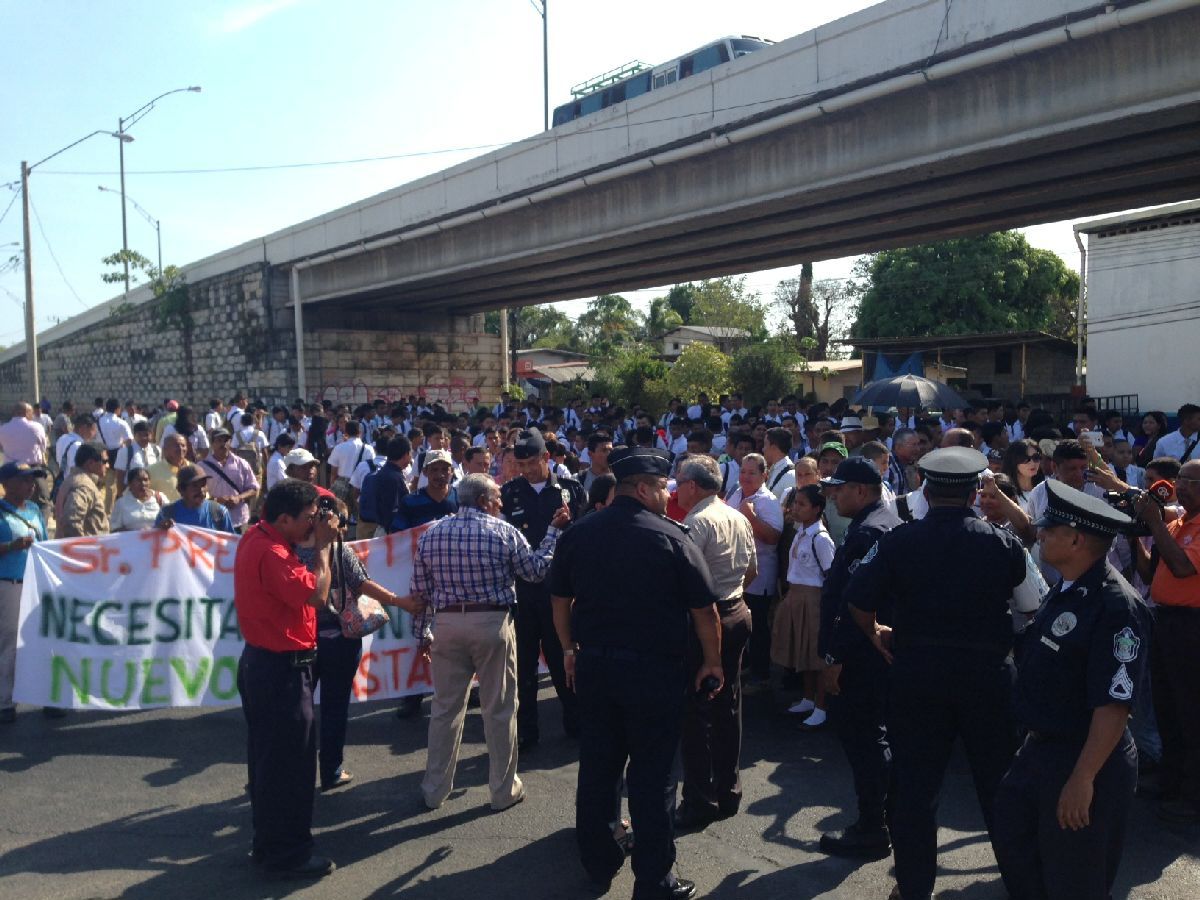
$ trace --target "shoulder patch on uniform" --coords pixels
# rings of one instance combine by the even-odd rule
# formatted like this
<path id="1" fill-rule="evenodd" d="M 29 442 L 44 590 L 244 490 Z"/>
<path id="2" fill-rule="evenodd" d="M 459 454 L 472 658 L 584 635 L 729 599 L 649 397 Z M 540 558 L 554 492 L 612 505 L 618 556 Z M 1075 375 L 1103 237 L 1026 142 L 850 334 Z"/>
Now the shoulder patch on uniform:
<path id="1" fill-rule="evenodd" d="M 1126 626 L 1113 637 L 1113 650 L 1114 658 L 1122 664 L 1130 662 L 1136 659 L 1139 651 L 1141 640 L 1134 633 L 1130 627 Z"/>
<path id="2" fill-rule="evenodd" d="M 1068 612 L 1064 612 L 1058 616 L 1052 624 L 1051 629 L 1052 634 L 1056 637 L 1061 637 L 1071 632 L 1077 626 L 1077 618 L 1074 613 Z"/>
<path id="3" fill-rule="evenodd" d="M 877 541 L 863 557 L 860 562 L 860 565 L 869 565 L 877 555 L 879 547 L 879 542 Z"/>
<path id="4" fill-rule="evenodd" d="M 1128 673 L 1124 664 L 1122 664 L 1114 675 L 1108 692 L 1110 696 L 1119 701 L 1128 701 L 1132 699 L 1133 693 L 1133 682 Z"/>

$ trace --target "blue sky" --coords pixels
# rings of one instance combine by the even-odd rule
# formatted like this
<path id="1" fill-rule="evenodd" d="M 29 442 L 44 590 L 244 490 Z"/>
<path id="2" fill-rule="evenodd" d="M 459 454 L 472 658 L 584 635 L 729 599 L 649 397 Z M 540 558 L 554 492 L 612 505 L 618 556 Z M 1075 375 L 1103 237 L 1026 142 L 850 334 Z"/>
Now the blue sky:
<path id="1" fill-rule="evenodd" d="M 130 132 L 136 140 L 126 146 L 127 194 L 162 222 L 164 260 L 180 265 L 446 167 L 542 129 L 541 19 L 531 0 L 256 0 L 249 2 L 94 2 L 50 0 L 26 4 L 4 3 L 5 50 L 0 65 L 0 104 L 7 122 L 0 132 L 0 184 L 19 179 L 21 159 L 34 162 L 94 130 L 109 128 L 159 93 L 194 84 L 204 90 L 167 97 Z M 550 105 L 569 100 L 569 86 L 633 59 L 660 63 L 724 34 L 745 33 L 780 40 L 872 4 L 858 0 L 738 0 L 607 0 L 550 0 Z M 119 197 L 97 188 L 118 189 L 118 146 L 114 138 L 100 134 L 37 169 L 32 176 L 34 281 L 39 331 L 117 293 L 101 280 L 101 258 L 121 248 Z M 22 340 L 23 275 L 19 266 L 0 267 L 0 346 Z M 0 226 L 0 261 L 20 252 L 20 197 L 8 186 L 0 188 L 0 214 L 17 197 Z M 1053 250 L 1078 267 L 1069 223 L 1030 228 L 1030 241 Z M 130 205 L 129 246 L 154 259 L 155 231 Z M 378 162 L 219 172 L 183 171 L 352 160 L 382 156 L 404 157 Z M 790 269 L 751 274 L 748 283 L 768 296 Z M 816 277 L 844 277 L 853 260 L 818 263 Z M 571 315 L 583 310 L 584 300 L 563 304 Z M 643 304 L 656 292 L 630 294 Z"/>

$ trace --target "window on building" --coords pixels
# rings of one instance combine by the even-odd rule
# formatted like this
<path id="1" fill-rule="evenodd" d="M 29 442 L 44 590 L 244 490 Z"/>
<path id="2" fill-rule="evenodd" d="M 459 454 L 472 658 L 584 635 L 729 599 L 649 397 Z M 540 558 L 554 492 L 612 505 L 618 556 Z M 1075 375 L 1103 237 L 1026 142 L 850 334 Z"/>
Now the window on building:
<path id="1" fill-rule="evenodd" d="M 1012 374 L 1013 368 L 1013 352 L 1010 350 L 996 350 L 994 361 L 994 373 L 998 375 L 1008 375 Z"/>
<path id="2" fill-rule="evenodd" d="M 680 343 L 678 342 L 673 342 L 672 346 L 674 351 L 679 351 L 680 349 Z"/>

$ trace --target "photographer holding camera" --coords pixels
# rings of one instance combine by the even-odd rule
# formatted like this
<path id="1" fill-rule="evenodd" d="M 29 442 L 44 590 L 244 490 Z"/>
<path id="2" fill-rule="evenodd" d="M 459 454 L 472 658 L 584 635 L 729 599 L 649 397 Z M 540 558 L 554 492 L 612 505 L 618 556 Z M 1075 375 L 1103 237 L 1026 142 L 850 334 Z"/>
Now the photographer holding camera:
<path id="1" fill-rule="evenodd" d="M 1132 545 L 1138 575 L 1150 585 L 1150 595 L 1156 607 L 1151 654 L 1151 681 L 1155 711 L 1163 746 L 1160 817 L 1173 822 L 1190 823 L 1200 822 L 1200 725 L 1196 698 L 1200 696 L 1200 672 L 1195 663 L 1200 650 L 1200 459 L 1184 463 L 1175 482 L 1176 495 L 1185 515 L 1165 523 L 1161 503 L 1147 494 L 1138 500 L 1135 508 L 1139 519 L 1147 525 L 1155 545 L 1149 553 L 1140 542 Z"/>
<path id="2" fill-rule="evenodd" d="M 313 675 L 317 641 L 316 612 L 326 605 L 332 579 L 328 547 L 337 538 L 337 514 L 319 510 L 315 485 L 287 478 L 268 492 L 261 521 L 247 530 L 238 547 L 234 573 L 234 600 L 246 645 L 239 662 L 237 683 L 248 728 L 248 777 L 254 825 L 252 860 L 280 876 L 323 877 L 336 867 L 330 859 L 313 855 L 311 825 L 316 767 L 316 734 L 313 724 Z M 312 538 L 314 551 L 311 571 L 298 557 L 294 547 Z"/>

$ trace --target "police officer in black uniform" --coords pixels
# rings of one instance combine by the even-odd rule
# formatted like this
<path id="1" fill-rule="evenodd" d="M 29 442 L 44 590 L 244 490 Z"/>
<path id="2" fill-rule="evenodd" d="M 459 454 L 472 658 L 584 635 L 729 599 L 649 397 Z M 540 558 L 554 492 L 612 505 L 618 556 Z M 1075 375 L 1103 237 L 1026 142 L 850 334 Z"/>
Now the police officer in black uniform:
<path id="1" fill-rule="evenodd" d="M 548 585 L 517 580 L 516 630 L 517 634 L 518 697 L 517 719 L 520 750 L 531 750 L 539 741 L 537 700 L 539 676 L 539 655 L 544 656 L 557 694 L 563 706 L 563 726 L 567 736 L 576 737 L 579 731 L 575 694 L 566 687 L 560 642 L 555 634 Z M 502 510 L 505 519 L 520 530 L 532 547 L 540 544 L 556 511 L 564 505 L 570 509 L 572 522 L 578 520 L 587 504 L 587 494 L 576 480 L 556 478 L 550 468 L 548 451 L 541 433 L 531 428 L 520 433 L 512 451 L 520 474 L 501 488 Z"/>
<path id="2" fill-rule="evenodd" d="M 858 806 L 858 819 L 846 830 L 822 835 L 819 846 L 823 853 L 845 857 L 874 859 L 886 857 L 891 848 L 885 818 L 890 762 L 886 722 L 888 667 L 848 614 L 846 586 L 858 563 L 884 535 L 902 522 L 881 500 L 882 479 L 876 466 L 860 457 L 841 461 L 834 475 L 821 481 L 826 493 L 840 514 L 851 519 L 842 545 L 838 547 L 822 588 L 818 649 L 828 666 L 822 673 L 837 733 L 851 767 Z"/>
<path id="3" fill-rule="evenodd" d="M 689 689 L 715 696 L 723 685 L 717 595 L 705 559 L 682 526 L 665 517 L 670 460 L 665 452 L 646 448 L 619 448 L 610 454 L 610 465 L 619 482 L 613 504 L 580 520 L 560 538 L 548 580 L 553 598 L 555 627 L 567 660 L 567 674 L 579 698 L 580 750 L 575 827 L 583 865 L 592 880 L 605 889 L 623 864 L 624 852 L 613 836 L 620 817 L 622 775 L 625 769 L 630 813 L 636 837 L 633 848 L 634 900 L 665 898 L 684 900 L 695 895 L 695 884 L 671 874 L 676 857 L 669 803 L 674 797 L 672 766 L 679 743 L 685 700 Z M 684 665 L 689 629 L 693 627 L 702 649 L 703 664 L 693 673 Z M 617 569 L 637 574 L 623 583 L 612 576 Z"/>
<path id="4" fill-rule="evenodd" d="M 994 846 L 1006 888 L 1013 900 L 1052 898 L 1099 900 L 1109 897 L 1121 857 L 1125 828 L 1137 781 L 1137 753 L 1127 725 L 1146 655 L 1143 640 L 1149 629 L 1149 613 L 1136 592 L 1105 558 L 1114 536 L 1132 524 L 1128 516 L 1079 491 L 1054 480 L 1046 482 L 1048 506 L 1037 524 L 1043 559 L 1060 571 L 1064 580 L 1052 588 L 1029 630 L 1030 638 L 1023 646 L 1016 689 L 1016 713 L 1029 734 L 999 788 L 996 800 Z"/>
<path id="5" fill-rule="evenodd" d="M 955 739 L 962 738 L 985 823 L 993 831 L 993 804 L 997 788 L 1016 751 L 1017 732 L 1013 713 L 1011 656 L 1013 637 L 1009 600 L 1027 576 L 1024 548 L 1017 537 L 984 521 L 971 508 L 987 459 L 973 448 L 953 447 L 930 452 L 919 463 L 930 508 L 926 516 L 889 533 L 865 556 L 847 586 L 853 617 L 884 660 L 890 661 L 889 731 L 893 753 L 892 839 L 899 896 L 904 900 L 925 900 L 932 896 L 937 864 L 937 798 Z M 879 622 L 877 612 L 891 604 L 891 628 Z"/>

